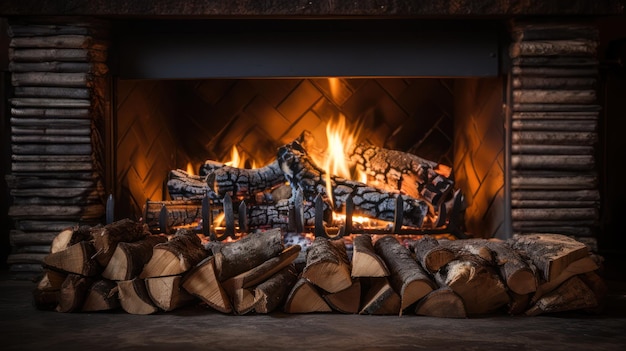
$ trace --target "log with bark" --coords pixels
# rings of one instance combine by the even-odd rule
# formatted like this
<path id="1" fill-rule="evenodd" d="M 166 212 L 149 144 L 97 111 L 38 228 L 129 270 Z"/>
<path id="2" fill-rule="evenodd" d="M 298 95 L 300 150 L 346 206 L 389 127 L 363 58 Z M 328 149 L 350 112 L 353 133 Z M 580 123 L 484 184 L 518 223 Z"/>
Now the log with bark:
<path id="1" fill-rule="evenodd" d="M 316 286 L 327 292 L 334 293 L 344 290 L 352 285 L 350 262 L 348 258 L 346 248 L 343 239 L 332 240 L 322 237 L 316 237 L 311 246 L 307 249 L 306 258 L 306 265 L 302 272 L 302 278 L 306 279 Z"/>
<path id="2" fill-rule="evenodd" d="M 401 299 L 400 310 L 400 315 L 408 307 L 432 291 L 436 286 L 429 276 L 417 262 L 406 247 L 402 245 L 395 236 L 388 235 L 382 237 L 377 240 L 374 246 L 377 253 L 381 256 L 388 266 L 390 273 L 390 282 L 392 286 Z"/>
<path id="3" fill-rule="evenodd" d="M 455 255 L 451 250 L 439 244 L 439 242 L 433 237 L 429 235 L 424 235 L 423 237 L 412 243 L 410 247 L 415 254 L 417 260 L 425 270 L 431 273 L 435 273 L 442 267 L 454 259 Z"/>
<path id="4" fill-rule="evenodd" d="M 120 302 L 122 309 L 128 313 L 141 315 L 154 314 L 159 310 L 148 294 L 144 279 L 135 278 L 131 280 L 119 281 L 117 283 Z"/>
<path id="5" fill-rule="evenodd" d="M 167 242 L 161 243 L 154 246 L 152 255 L 149 260 L 145 265 L 139 277 L 143 279 L 148 278 L 182 274 L 188 271 L 209 255 L 204 248 L 199 237 L 194 233 L 185 229 L 179 229 L 175 235 L 170 238 Z"/>
<path id="6" fill-rule="evenodd" d="M 556 289 L 540 298 L 532 307 L 527 310 L 524 314 L 528 316 L 534 316 L 546 313 L 551 313 L 575 310 L 596 308 L 599 304 L 596 294 L 577 276 L 573 276 L 567 280 Z"/>
<path id="7" fill-rule="evenodd" d="M 166 312 L 171 311 L 190 304 L 196 300 L 195 297 L 182 288 L 181 283 L 182 277 L 179 275 L 174 275 L 172 276 L 145 278 L 146 289 L 151 300 L 157 307 Z"/>
<path id="8" fill-rule="evenodd" d="M 119 242 L 109 262 L 102 273 L 102 277 L 112 280 L 130 280 L 137 277 L 142 271 L 146 263 L 150 261 L 153 253 L 153 248 L 158 244 L 167 242 L 167 237 L 163 235 L 149 235 L 133 243 Z"/>
<path id="9" fill-rule="evenodd" d="M 265 314 L 269 313 L 277 309 L 283 304 L 298 278 L 297 272 L 294 266 L 290 264 L 279 271 L 266 280 L 255 287 L 253 293 L 255 298 L 254 307 L 255 312 Z"/>
<path id="10" fill-rule="evenodd" d="M 260 231 L 246 235 L 236 242 L 228 242 L 221 245 L 215 250 L 215 267 L 217 276 L 219 281 L 224 281 L 237 275 L 247 271 L 280 254 L 284 249 L 282 238 L 282 234 L 280 229 L 272 229 L 265 231 Z"/>
<path id="11" fill-rule="evenodd" d="M 598 270 L 599 268 L 598 264 L 589 256 L 588 257 L 584 257 L 572 262 L 559 274 L 549 281 L 542 280 L 532 297 L 531 302 L 534 303 L 544 295 L 556 289 L 560 285 L 568 279 L 574 276 L 579 275 Z"/>
<path id="12" fill-rule="evenodd" d="M 225 165 L 208 172 L 206 179 L 208 185 L 219 197 L 223 197 L 227 194 L 232 196 L 245 197 L 253 197 L 257 192 L 261 192 L 275 187 L 285 183 L 285 178 L 277 160 L 263 167 L 254 169 L 248 169 L 233 167 Z"/>
<path id="13" fill-rule="evenodd" d="M 467 314 L 465 308 L 462 298 L 449 287 L 443 287 L 432 291 L 419 301 L 417 303 L 415 307 L 415 314 L 434 317 L 449 318 L 466 318 Z"/>
<path id="14" fill-rule="evenodd" d="M 449 167 L 422 158 L 412 154 L 383 148 L 368 144 L 360 143 L 350 153 L 351 160 L 374 181 L 373 185 L 381 188 L 399 191 L 412 197 L 424 199 L 438 209 L 441 202 L 446 200 L 446 196 L 452 190 L 454 183 L 449 177 L 451 171 Z"/>
<path id="15" fill-rule="evenodd" d="M 79 226 L 69 227 L 59 232 L 53 239 L 51 244 L 50 253 L 54 253 L 65 249 L 79 242 L 84 241 L 89 241 L 93 240 L 93 231 L 92 233 L 93 226 Z"/>
<path id="16" fill-rule="evenodd" d="M 94 282 L 92 278 L 83 276 L 78 274 L 68 274 L 61 287 L 59 294 L 58 304 L 56 308 L 56 312 L 75 312 L 80 311 L 84 303 L 87 291 Z"/>
<path id="17" fill-rule="evenodd" d="M 397 197 L 401 199 L 403 210 L 403 225 L 421 227 L 428 212 L 429 208 L 426 202 L 412 197 L 375 188 L 359 182 L 353 181 L 330 175 L 331 189 L 327 189 L 326 180 L 327 175 L 324 171 L 314 164 L 301 144 L 297 140 L 278 149 L 278 162 L 294 192 L 302 191 L 305 199 L 312 203 L 319 194 L 325 197 L 326 206 L 332 202 L 333 210 L 341 212 L 349 195 L 353 197 L 354 209 L 354 214 L 387 221 L 394 221 Z"/>
<path id="18" fill-rule="evenodd" d="M 100 265 L 104 267 L 107 265 L 113 254 L 118 243 L 123 242 L 133 242 L 141 239 L 150 233 L 142 223 L 134 221 L 130 219 L 123 219 L 106 225 L 99 230 L 93 232 L 94 241 L 94 245 L 97 251 L 96 258 Z"/>
<path id="19" fill-rule="evenodd" d="M 120 300 L 119 300 L 117 283 L 107 279 L 101 279 L 93 283 L 86 294 L 85 300 L 82 306 L 82 311 L 87 312 L 108 311 L 117 309 L 121 307 Z"/>
<path id="20" fill-rule="evenodd" d="M 182 200 L 160 201 L 152 201 L 148 200 L 143 207 L 143 222 L 147 225 L 149 230 L 154 233 L 160 233 L 164 231 L 171 232 L 172 228 L 201 223 L 202 219 L 202 205 L 201 201 L 195 200 Z M 163 208 L 166 208 L 167 217 L 165 223 L 161 223 L 162 219 L 161 216 Z"/>
<path id="21" fill-rule="evenodd" d="M 511 247 L 523 253 L 530 258 L 540 271 L 543 279 L 549 282 L 559 276 L 567 267 L 571 263 L 582 258 L 589 256 L 589 250 L 586 245 L 570 237 L 560 234 L 541 233 L 535 234 L 516 235 L 508 241 Z"/>
<path id="22" fill-rule="evenodd" d="M 94 257 L 96 253 L 96 250 L 92 242 L 88 241 L 81 241 L 65 249 L 49 254 L 44 258 L 43 263 L 45 267 L 49 267 L 53 269 L 84 276 L 95 276 L 101 272 L 101 267 Z"/>
<path id="23" fill-rule="evenodd" d="M 283 306 L 283 311 L 287 313 L 305 313 L 328 312 L 332 312 L 332 308 L 328 305 L 319 292 L 317 287 L 306 278 L 300 277 L 290 291 Z"/>
<path id="24" fill-rule="evenodd" d="M 353 242 L 352 266 L 351 275 L 353 277 L 381 277 L 389 275 L 389 271 L 384 261 L 375 251 L 372 243 L 372 239 L 371 235 L 363 234 L 354 237 Z"/>
<path id="25" fill-rule="evenodd" d="M 184 275 L 182 283 L 183 288 L 193 295 L 197 297 L 213 309 L 223 313 L 232 313 L 232 306 L 229 297 L 223 288 L 221 283 L 217 277 L 215 267 L 215 256 L 209 256 L 199 263 Z"/>
<path id="26" fill-rule="evenodd" d="M 401 297 L 392 287 L 387 277 L 373 277 L 371 278 L 361 278 L 361 282 L 365 283 L 362 288 L 364 292 L 359 314 L 376 315 L 399 315 L 401 312 Z"/>

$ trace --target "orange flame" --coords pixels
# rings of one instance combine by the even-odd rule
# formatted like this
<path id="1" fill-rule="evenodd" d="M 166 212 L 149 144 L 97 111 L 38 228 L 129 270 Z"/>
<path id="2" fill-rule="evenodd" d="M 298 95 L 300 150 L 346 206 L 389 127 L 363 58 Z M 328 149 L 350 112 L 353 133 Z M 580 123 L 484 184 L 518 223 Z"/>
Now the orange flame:
<path id="1" fill-rule="evenodd" d="M 196 175 L 195 172 L 193 164 L 190 162 L 188 162 L 186 166 L 186 172 L 190 175 Z"/>
<path id="2" fill-rule="evenodd" d="M 236 146 L 233 146 L 231 152 L 231 160 L 224 162 L 225 165 L 238 168 L 246 168 L 247 161 L 251 166 L 252 169 L 257 168 L 256 160 L 251 160 L 245 156 L 245 154 L 239 152 Z"/>

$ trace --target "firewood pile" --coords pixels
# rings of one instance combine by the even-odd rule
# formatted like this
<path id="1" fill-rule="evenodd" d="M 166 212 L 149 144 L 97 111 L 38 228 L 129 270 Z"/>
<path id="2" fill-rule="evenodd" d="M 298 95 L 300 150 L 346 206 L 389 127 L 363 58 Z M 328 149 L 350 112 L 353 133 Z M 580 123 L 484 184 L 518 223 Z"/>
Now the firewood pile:
<path id="1" fill-rule="evenodd" d="M 297 245 L 285 246 L 284 232 L 278 228 L 257 231 L 244 235 L 235 241 L 211 241 L 202 235 L 182 228 L 172 235 L 152 234 L 144 223 L 124 219 L 105 225 L 74 227 L 61 231 L 54 240 L 51 251 L 44 259 L 44 273 L 33 294 L 36 308 L 61 312 L 86 312 L 122 310 L 132 314 L 151 314 L 167 312 L 192 305 L 200 305 L 225 314 L 241 315 L 253 313 L 340 313 L 374 315 L 420 315 L 453 318 L 461 318 L 498 313 L 532 316 L 547 313 L 576 310 L 598 312 L 607 288 L 598 272 L 601 262 L 580 242 L 561 234 L 529 234 L 502 241 L 483 239 L 439 240 L 429 234 L 406 241 L 395 235 L 355 235 L 351 240 L 352 254 L 346 250 L 348 238 L 331 239 L 317 236 L 307 248 Z M 306 249 L 306 259 L 300 263 L 295 259 Z"/>

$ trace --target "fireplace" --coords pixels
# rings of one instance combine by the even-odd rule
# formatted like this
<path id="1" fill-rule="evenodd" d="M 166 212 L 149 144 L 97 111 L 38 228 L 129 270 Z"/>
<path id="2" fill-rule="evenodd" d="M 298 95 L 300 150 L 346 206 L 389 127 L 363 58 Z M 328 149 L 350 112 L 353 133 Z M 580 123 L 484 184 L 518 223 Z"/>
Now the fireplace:
<path id="1" fill-rule="evenodd" d="M 39 271 L 52 239 L 67 226 L 100 223 L 119 218 L 145 219 L 147 203 L 173 200 L 167 185 L 169 171 L 180 169 L 196 172 L 206 160 L 225 161 L 234 147 L 256 165 L 271 163 L 278 149 L 307 131 L 321 141 L 327 122 L 343 115 L 350 125 L 360 125 L 360 139 L 374 145 L 411 154 L 451 167 L 454 185 L 462 197 L 463 216 L 454 234 L 461 237 L 508 239 L 514 234 L 559 233 L 575 237 L 598 251 L 598 244 L 619 242 L 608 234 L 612 220 L 606 205 L 616 201 L 608 186 L 612 183 L 609 143 L 617 138 L 611 131 L 614 92 L 602 90 L 603 84 L 619 86 L 619 31 L 614 31 L 616 21 L 610 16 L 624 12 L 612 1 L 581 9 L 562 10 L 539 4 L 521 8 L 475 7 L 465 16 L 462 7 L 416 9 L 390 2 L 374 9 L 331 3 L 332 10 L 310 2 L 296 9 L 238 8 L 179 10 L 156 7 L 144 14 L 138 7 L 99 7 L 71 10 L 68 18 L 51 6 L 33 14 L 27 4 L 2 9 L 7 18 L 4 24 L 11 35 L 3 102 L 8 110 L 3 138 L 7 152 L 7 206 L 11 252 L 8 261 L 14 271 Z M 597 54 L 610 47 L 616 56 L 599 63 Z"/>

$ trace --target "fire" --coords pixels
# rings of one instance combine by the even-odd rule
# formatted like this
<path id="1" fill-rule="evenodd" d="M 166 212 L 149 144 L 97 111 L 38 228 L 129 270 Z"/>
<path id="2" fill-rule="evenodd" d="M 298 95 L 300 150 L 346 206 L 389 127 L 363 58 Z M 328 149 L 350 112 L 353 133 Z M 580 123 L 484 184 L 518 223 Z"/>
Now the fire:
<path id="1" fill-rule="evenodd" d="M 196 175 L 193 164 L 190 162 L 188 162 L 186 166 L 186 172 L 191 175 Z"/>
<path id="2" fill-rule="evenodd" d="M 246 163 L 250 164 L 252 169 L 258 168 L 257 167 L 255 160 L 251 160 L 246 157 L 245 154 L 239 152 L 236 146 L 233 146 L 231 152 L 231 156 L 229 161 L 225 161 L 224 164 L 228 166 L 239 168 L 246 168 Z"/>

